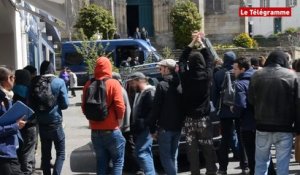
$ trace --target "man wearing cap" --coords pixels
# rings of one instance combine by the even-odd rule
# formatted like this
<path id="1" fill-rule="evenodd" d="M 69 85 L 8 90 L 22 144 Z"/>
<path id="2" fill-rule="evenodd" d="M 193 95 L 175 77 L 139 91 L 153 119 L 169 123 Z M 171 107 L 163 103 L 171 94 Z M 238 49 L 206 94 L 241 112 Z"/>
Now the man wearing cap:
<path id="1" fill-rule="evenodd" d="M 135 150 L 137 157 L 141 167 L 146 175 L 156 175 L 154 165 L 151 148 L 152 148 L 152 144 L 153 140 L 149 131 L 149 123 L 148 123 L 150 116 L 152 108 L 155 91 L 155 87 L 148 84 L 147 78 L 142 72 L 136 72 L 129 75 L 129 81 L 131 81 L 133 87 L 136 93 L 135 99 L 133 105 L 132 115 L 132 119 L 133 123 L 131 127 L 135 140 L 135 146 L 136 144 Z"/>
<path id="2" fill-rule="evenodd" d="M 162 75 L 163 79 L 156 87 L 156 89 L 152 111 L 150 121 L 150 132 L 153 138 L 158 140 L 159 147 L 160 159 L 163 167 L 167 175 L 177 175 L 177 160 L 179 141 L 184 118 L 183 116 L 182 103 L 182 92 L 180 83 L 178 75 L 175 72 L 176 62 L 172 59 L 165 59 L 158 63 L 161 75 Z"/>

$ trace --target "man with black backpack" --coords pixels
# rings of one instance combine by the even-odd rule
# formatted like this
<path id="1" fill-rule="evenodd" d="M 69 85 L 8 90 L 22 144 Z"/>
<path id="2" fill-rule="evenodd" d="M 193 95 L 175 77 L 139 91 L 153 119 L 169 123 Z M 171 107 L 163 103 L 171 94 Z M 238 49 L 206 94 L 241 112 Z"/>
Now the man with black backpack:
<path id="1" fill-rule="evenodd" d="M 109 161 L 111 159 L 113 164 L 113 168 L 111 174 L 116 175 L 121 175 L 123 170 L 125 146 L 125 140 L 120 129 L 120 124 L 124 116 L 125 108 L 121 85 L 118 80 L 112 79 L 112 66 L 110 60 L 105 57 L 99 57 L 96 62 L 96 66 L 94 70 L 94 78 L 88 81 L 85 85 L 83 90 L 82 107 L 83 112 L 89 121 L 91 130 L 91 138 L 94 149 L 96 153 L 96 157 L 97 175 L 106 175 L 108 167 Z"/>
<path id="2" fill-rule="evenodd" d="M 39 132 L 41 140 L 42 161 L 43 173 L 45 175 L 57 175 L 61 174 L 61 172 L 65 158 L 65 135 L 63 130 L 62 121 L 62 110 L 67 109 L 68 105 L 68 96 L 66 86 L 63 80 L 56 77 L 54 67 L 52 63 L 48 61 L 44 61 L 41 65 L 40 70 L 41 75 L 36 77 L 32 81 L 32 85 L 30 95 L 30 103 L 31 107 L 35 110 L 39 127 Z M 55 164 L 53 168 L 53 173 L 51 173 L 51 155 L 52 143 L 54 143 L 56 151 L 56 156 Z"/>
<path id="3" fill-rule="evenodd" d="M 234 82 L 235 78 L 232 72 L 233 65 L 236 58 L 235 52 L 229 51 L 224 54 L 223 62 L 224 60 L 223 68 L 218 71 L 214 74 L 213 80 L 213 86 L 212 99 L 214 106 L 218 108 L 218 116 L 220 117 L 221 125 L 221 135 L 222 133 L 221 145 L 219 151 L 220 156 L 219 157 L 219 169 L 218 174 L 222 175 L 227 173 L 227 169 L 229 161 L 228 156 L 230 144 L 231 140 L 232 142 L 234 128 L 236 129 L 238 141 L 239 149 L 240 166 L 244 174 L 248 171 L 248 167 L 246 159 L 246 155 L 242 145 L 240 141 L 240 135 L 239 131 L 240 131 L 239 121 L 230 109 L 230 106 L 234 106 Z"/>

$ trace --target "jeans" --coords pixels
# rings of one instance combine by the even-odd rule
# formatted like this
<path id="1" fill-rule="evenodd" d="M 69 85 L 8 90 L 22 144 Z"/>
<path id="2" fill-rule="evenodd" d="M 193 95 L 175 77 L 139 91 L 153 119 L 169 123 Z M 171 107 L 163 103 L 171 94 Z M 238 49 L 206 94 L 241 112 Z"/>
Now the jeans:
<path id="1" fill-rule="evenodd" d="M 195 119 L 189 118 L 186 119 L 185 124 L 184 130 L 186 135 L 187 149 L 187 154 L 190 165 L 191 174 L 194 175 L 200 175 L 200 171 L 199 150 L 199 146 L 200 144 L 203 155 L 205 159 L 206 174 L 216 174 L 217 170 L 217 165 L 216 167 L 217 160 L 216 151 L 214 150 L 212 125 L 209 117 L 207 116 L 208 117 L 203 117 L 199 119 Z"/>
<path id="2" fill-rule="evenodd" d="M 250 171 L 250 175 L 254 175 L 255 169 L 255 133 L 256 135 L 255 131 L 252 131 L 249 130 L 245 131 L 241 131 L 241 139 L 242 143 L 244 146 L 247 156 L 248 160 L 248 164 Z M 268 175 L 276 175 L 276 170 L 275 172 L 274 166 L 271 158 L 270 160 L 270 164 L 268 168 Z"/>
<path id="3" fill-rule="evenodd" d="M 276 171 L 278 175 L 288 175 L 289 173 L 289 164 L 291 156 L 291 152 L 293 141 L 293 134 L 291 133 L 279 132 L 266 132 L 256 131 L 256 147 L 255 158 L 256 162 L 255 169 L 255 175 L 267 175 L 268 173 L 268 168 L 270 160 L 270 152 L 272 144 L 276 145 L 275 146 L 276 152 L 276 157 L 277 161 L 276 166 L 277 167 Z"/>
<path id="4" fill-rule="evenodd" d="M 18 151 L 18 157 L 21 167 L 22 172 L 26 175 L 31 175 L 33 172 L 35 168 L 35 147 L 37 140 L 36 126 L 26 126 L 21 130 L 21 134 L 23 139 L 23 143 Z"/>
<path id="5" fill-rule="evenodd" d="M 110 159 L 112 160 L 113 168 L 111 174 L 114 175 L 122 175 L 124 160 L 125 144 L 126 142 L 120 130 L 115 130 L 111 131 L 105 130 L 92 130 L 91 134 L 91 138 L 92 142 L 96 155 L 97 175 L 106 175 L 107 172 Z"/>
<path id="6" fill-rule="evenodd" d="M 55 163 L 53 169 L 53 175 L 60 175 L 63 165 L 65 158 L 65 136 L 62 125 L 61 123 L 57 125 L 46 126 L 44 125 L 39 125 L 39 129 L 41 142 L 42 160 L 43 174 L 46 175 L 51 175 L 51 167 L 50 162 L 52 158 L 51 155 L 52 144 L 53 142 L 55 147 L 56 153 L 56 158 Z"/>
<path id="7" fill-rule="evenodd" d="M 230 143 L 232 139 L 233 132 L 233 128 L 235 127 L 239 144 L 239 151 L 240 165 L 241 169 L 245 169 L 248 168 L 248 164 L 246 154 L 243 146 L 241 143 L 240 128 L 239 124 L 239 120 L 237 119 L 225 118 L 227 119 L 221 119 L 221 132 L 222 136 L 221 143 L 219 151 L 220 156 L 219 157 L 219 163 L 220 165 L 219 170 L 222 171 L 227 171 L 229 160 L 228 156 L 229 152 Z"/>
<path id="8" fill-rule="evenodd" d="M 177 174 L 177 170 L 178 168 L 177 163 L 178 149 L 181 132 L 179 131 L 168 131 L 161 129 L 160 129 L 158 133 L 158 141 L 160 157 L 161 162 L 166 174 L 169 175 L 175 175 Z"/>
<path id="9" fill-rule="evenodd" d="M 145 174 L 146 175 L 154 175 L 156 174 L 154 166 L 152 151 L 152 144 L 153 140 L 151 136 L 148 128 L 146 128 L 138 134 L 137 134 L 135 139 L 136 147 L 135 149 L 138 160 L 140 164 L 140 166 L 143 170 Z"/>

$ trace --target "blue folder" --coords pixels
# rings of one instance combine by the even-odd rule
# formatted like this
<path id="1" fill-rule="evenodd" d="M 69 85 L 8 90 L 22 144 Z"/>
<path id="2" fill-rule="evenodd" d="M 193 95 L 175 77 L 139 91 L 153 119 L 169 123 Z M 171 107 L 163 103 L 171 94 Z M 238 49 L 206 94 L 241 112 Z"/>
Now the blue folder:
<path id="1" fill-rule="evenodd" d="M 1 116 L 0 117 L 0 126 L 10 125 L 11 124 L 16 123 L 16 121 L 23 117 L 23 118 L 25 121 L 29 119 L 32 115 L 34 112 L 32 109 L 20 101 L 16 101 L 9 110 Z"/>

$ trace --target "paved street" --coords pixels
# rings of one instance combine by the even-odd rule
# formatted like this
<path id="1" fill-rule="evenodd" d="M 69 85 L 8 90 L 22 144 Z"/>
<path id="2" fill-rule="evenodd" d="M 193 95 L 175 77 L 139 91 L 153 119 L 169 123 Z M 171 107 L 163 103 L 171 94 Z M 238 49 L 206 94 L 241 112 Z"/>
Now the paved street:
<path id="1" fill-rule="evenodd" d="M 90 141 L 90 131 L 88 128 L 88 123 L 86 119 L 83 115 L 79 106 L 75 106 L 80 102 L 81 91 L 77 91 L 77 97 L 73 98 L 70 98 L 70 102 L 71 106 L 64 112 L 64 119 L 66 138 L 66 158 L 63 169 L 62 175 L 66 175 L 79 174 L 71 172 L 70 165 L 70 158 L 71 152 L 75 149 L 80 147 L 84 145 Z M 229 165 L 228 174 L 233 175 L 240 174 L 241 170 L 239 168 L 238 170 L 239 164 L 238 162 L 231 162 Z M 290 165 L 290 174 L 295 175 L 300 174 L 300 166 L 294 162 L 294 159 L 292 159 Z M 39 146 L 37 157 L 37 169 L 40 165 L 40 148 Z M 188 172 L 181 172 L 180 175 L 186 175 L 191 174 Z M 201 169 L 201 173 L 203 174 L 205 173 L 205 169 Z M 52 156 L 54 160 L 55 157 L 54 150 Z M 95 174 L 93 173 L 80 173 L 83 174 Z M 39 170 L 36 174 L 42 174 Z"/>

